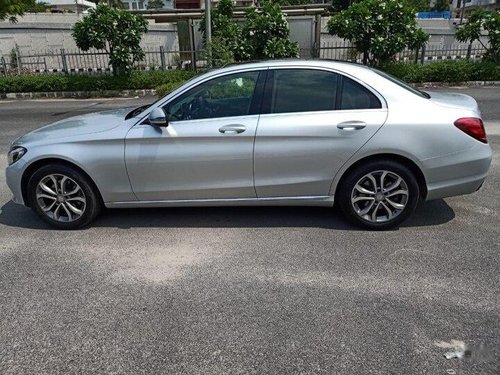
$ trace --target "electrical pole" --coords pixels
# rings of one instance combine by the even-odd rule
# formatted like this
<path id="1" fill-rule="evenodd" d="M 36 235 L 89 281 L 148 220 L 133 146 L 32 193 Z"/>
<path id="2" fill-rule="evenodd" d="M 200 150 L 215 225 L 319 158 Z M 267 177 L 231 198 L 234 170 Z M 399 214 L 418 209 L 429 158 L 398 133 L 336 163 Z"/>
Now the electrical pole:
<path id="1" fill-rule="evenodd" d="M 463 20 L 465 11 L 465 6 L 466 0 L 460 0 L 462 1 L 461 6 L 461 10 L 460 25 L 463 24 Z"/>
<path id="2" fill-rule="evenodd" d="M 205 35 L 207 52 L 209 65 L 211 65 L 211 42 L 212 38 L 210 37 L 212 36 L 211 29 L 211 0 L 205 0 Z"/>

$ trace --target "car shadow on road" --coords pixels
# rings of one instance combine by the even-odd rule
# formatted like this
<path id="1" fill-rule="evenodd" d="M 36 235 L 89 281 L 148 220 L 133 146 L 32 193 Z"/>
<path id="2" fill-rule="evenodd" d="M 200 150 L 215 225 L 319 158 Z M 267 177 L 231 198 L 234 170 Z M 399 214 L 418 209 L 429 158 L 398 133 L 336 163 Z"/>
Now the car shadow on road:
<path id="1" fill-rule="evenodd" d="M 360 230 L 348 223 L 337 209 L 317 207 L 205 207 L 201 208 L 148 208 L 126 209 L 107 209 L 90 227 L 129 228 L 138 227 L 181 228 L 233 228 L 313 227 L 340 230 Z M 418 206 L 416 212 L 400 227 L 417 227 L 439 225 L 451 221 L 455 216 L 454 211 L 443 199 L 429 202 L 423 202 Z M 12 227 L 17 227 L 33 229 L 51 229 L 51 227 L 43 222 L 29 209 L 11 202 L 2 205 L 0 213 L 0 224 Z"/>

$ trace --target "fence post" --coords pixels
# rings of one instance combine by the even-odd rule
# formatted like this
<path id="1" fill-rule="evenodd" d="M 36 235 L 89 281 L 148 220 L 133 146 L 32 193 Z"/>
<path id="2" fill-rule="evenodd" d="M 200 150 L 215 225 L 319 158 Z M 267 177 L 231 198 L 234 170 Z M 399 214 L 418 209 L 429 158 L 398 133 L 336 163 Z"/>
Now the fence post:
<path id="1" fill-rule="evenodd" d="M 162 46 L 160 46 L 160 57 L 161 65 L 161 69 L 163 72 L 166 68 L 165 59 L 164 51 L 164 47 Z"/>
<path id="2" fill-rule="evenodd" d="M 20 76 L 22 69 L 22 62 L 20 52 L 19 46 L 16 44 L 16 55 L 17 67 L 18 73 Z"/>
<path id="3" fill-rule="evenodd" d="M 320 16 L 319 14 L 315 16 L 314 23 L 314 37 L 313 50 L 312 57 L 317 58 L 321 57 L 320 56 L 321 40 L 321 14 Z"/>
<path id="4" fill-rule="evenodd" d="M 420 58 L 421 64 L 424 64 L 425 58 L 426 49 L 426 45 L 423 45 L 421 54 Z"/>
<path id="5" fill-rule="evenodd" d="M 63 48 L 61 49 L 60 50 L 61 56 L 63 68 L 64 73 L 67 74 L 68 74 L 68 69 L 66 57 L 65 53 L 65 49 Z"/>
<path id="6" fill-rule="evenodd" d="M 466 59 L 469 60 L 471 56 L 472 47 L 472 43 L 471 42 L 468 46 L 467 51 Z"/>
<path id="7" fill-rule="evenodd" d="M 2 67 L 3 72 L 5 77 L 7 77 L 7 67 L 6 62 L 4 57 L 1 57 Z"/>

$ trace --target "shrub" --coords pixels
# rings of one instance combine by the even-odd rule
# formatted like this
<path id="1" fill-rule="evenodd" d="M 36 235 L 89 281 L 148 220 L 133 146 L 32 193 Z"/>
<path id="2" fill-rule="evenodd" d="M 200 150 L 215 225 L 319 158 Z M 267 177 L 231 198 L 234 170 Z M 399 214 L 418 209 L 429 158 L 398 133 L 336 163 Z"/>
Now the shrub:
<path id="1" fill-rule="evenodd" d="M 162 97 L 170 93 L 179 87 L 185 82 L 181 81 L 177 82 L 173 81 L 175 82 L 171 82 L 157 86 L 156 89 L 156 93 L 158 97 Z"/>
<path id="2" fill-rule="evenodd" d="M 489 81 L 500 80 L 500 65 L 490 62 L 475 62 L 464 60 L 459 61 L 448 61 L 436 62 L 422 65 L 418 64 L 392 63 L 381 66 L 381 69 L 405 81 L 413 83 L 432 82 L 459 83 L 467 81 Z"/>

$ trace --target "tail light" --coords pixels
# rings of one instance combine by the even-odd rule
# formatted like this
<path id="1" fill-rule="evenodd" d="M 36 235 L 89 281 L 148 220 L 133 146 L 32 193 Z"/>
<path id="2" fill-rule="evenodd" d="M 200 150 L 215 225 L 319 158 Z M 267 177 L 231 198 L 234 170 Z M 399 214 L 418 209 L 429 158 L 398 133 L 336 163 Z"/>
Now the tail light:
<path id="1" fill-rule="evenodd" d="M 483 143 L 488 143 L 487 136 L 484 127 L 483 121 L 479 118 L 461 118 L 453 122 L 455 126 L 470 136 L 479 141 Z"/>

